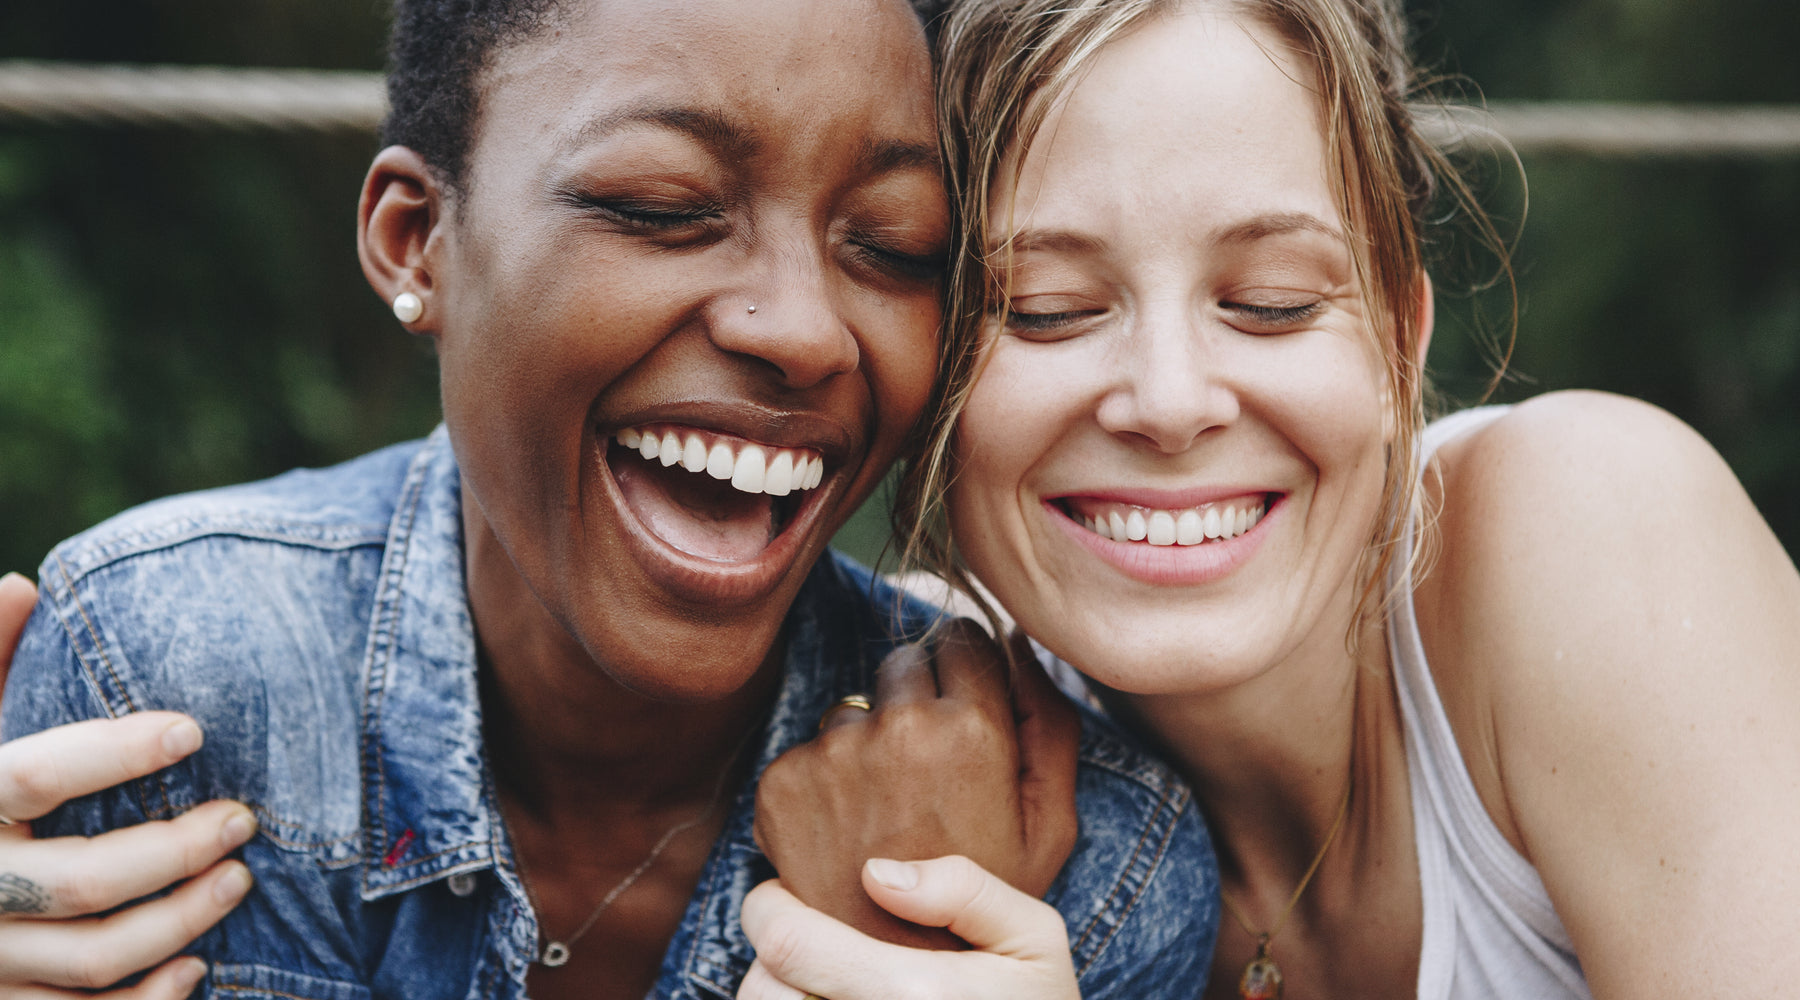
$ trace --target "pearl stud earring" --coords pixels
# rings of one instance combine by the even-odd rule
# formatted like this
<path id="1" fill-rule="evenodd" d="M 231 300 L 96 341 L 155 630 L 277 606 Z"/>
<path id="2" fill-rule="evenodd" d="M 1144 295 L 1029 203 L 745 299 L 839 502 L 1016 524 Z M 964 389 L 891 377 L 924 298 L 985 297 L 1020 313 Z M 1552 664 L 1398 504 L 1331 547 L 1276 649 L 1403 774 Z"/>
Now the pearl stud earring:
<path id="1" fill-rule="evenodd" d="M 409 292 L 401 292 L 392 302 L 393 313 L 400 322 L 407 324 L 417 321 L 423 314 L 423 303 L 416 294 Z"/>
<path id="2" fill-rule="evenodd" d="M 756 305 L 752 304 L 747 307 L 747 311 L 750 315 L 756 313 L 757 309 Z"/>

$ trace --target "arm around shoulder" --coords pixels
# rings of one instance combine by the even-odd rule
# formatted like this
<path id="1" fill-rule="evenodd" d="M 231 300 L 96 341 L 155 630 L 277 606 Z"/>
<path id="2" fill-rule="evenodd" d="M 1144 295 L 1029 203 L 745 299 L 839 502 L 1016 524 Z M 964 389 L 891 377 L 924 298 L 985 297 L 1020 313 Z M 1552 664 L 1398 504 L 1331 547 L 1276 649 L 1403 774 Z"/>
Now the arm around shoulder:
<path id="1" fill-rule="evenodd" d="M 1800 997 L 1800 860 L 1793 849 L 1800 822 L 1800 575 L 1720 457 L 1686 425 L 1646 404 L 1594 393 L 1557 393 L 1532 401 L 1444 451 L 1440 565 L 1421 588 L 1421 619 L 1448 704 L 1472 705 L 1483 737 L 1467 759 L 1490 747 L 1503 798 L 1487 805 L 1541 874 L 1597 996 L 1714 995 L 1728 982 L 1733 993 Z"/>

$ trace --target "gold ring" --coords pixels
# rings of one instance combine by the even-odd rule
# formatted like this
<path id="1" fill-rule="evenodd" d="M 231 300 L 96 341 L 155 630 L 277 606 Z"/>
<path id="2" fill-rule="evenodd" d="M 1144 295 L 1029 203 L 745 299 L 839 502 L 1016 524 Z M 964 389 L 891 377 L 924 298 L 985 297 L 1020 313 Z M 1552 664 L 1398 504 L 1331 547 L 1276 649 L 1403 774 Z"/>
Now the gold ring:
<path id="1" fill-rule="evenodd" d="M 837 713 L 845 709 L 854 709 L 866 712 L 872 712 L 873 708 L 872 702 L 865 694 L 855 693 L 841 698 L 821 715 L 818 725 L 818 730 L 823 731 L 831 718 Z"/>

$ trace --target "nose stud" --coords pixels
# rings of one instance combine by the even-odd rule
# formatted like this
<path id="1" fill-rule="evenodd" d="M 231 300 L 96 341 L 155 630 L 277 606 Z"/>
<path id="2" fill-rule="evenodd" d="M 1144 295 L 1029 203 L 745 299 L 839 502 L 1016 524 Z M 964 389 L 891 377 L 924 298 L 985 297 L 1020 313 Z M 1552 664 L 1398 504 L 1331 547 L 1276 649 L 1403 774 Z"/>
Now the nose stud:
<path id="1" fill-rule="evenodd" d="M 751 314 L 755 314 L 757 311 L 757 305 L 752 304 L 747 307 L 747 313 Z"/>

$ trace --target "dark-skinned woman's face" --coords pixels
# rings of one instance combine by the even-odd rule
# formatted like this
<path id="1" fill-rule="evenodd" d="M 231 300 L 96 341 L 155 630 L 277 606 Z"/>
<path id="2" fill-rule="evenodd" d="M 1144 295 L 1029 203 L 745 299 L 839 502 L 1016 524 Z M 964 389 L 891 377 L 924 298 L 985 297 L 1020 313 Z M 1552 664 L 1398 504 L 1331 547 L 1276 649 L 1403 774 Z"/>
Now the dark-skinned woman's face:
<path id="1" fill-rule="evenodd" d="M 445 409 L 475 527 L 497 538 L 523 585 L 615 681 L 655 697 L 708 698 L 738 689 L 763 660 L 804 577 L 832 534 L 881 478 L 922 409 L 935 370 L 937 280 L 949 224 L 936 156 L 927 49 L 917 20 L 902 0 L 573 0 L 535 37 L 502 49 L 483 78 L 480 119 L 461 193 L 434 232 L 432 283 Z"/>

